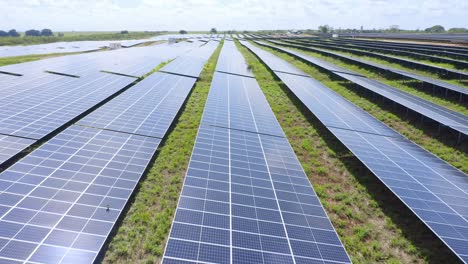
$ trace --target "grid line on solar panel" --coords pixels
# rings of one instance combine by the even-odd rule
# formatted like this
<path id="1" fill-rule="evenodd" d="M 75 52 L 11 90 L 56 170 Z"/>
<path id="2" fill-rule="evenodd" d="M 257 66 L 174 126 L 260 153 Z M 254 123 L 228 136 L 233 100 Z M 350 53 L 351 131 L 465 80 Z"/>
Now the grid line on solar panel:
<path id="1" fill-rule="evenodd" d="M 46 85 L 38 87 L 35 91 L 27 94 L 16 97 L 9 97 L 1 99 L 2 106 L 0 108 L 0 133 L 5 134 L 40 139 L 89 109 L 122 89 L 135 80 L 127 77 L 106 75 L 101 73 L 91 77 L 73 79 L 65 84 L 59 84 L 50 86 Z"/>
<path id="2" fill-rule="evenodd" d="M 0 225 L 6 232 L 0 232 L 0 237 L 6 238 L 7 243 L 0 248 L 0 259 L 15 259 L 24 262 L 92 262 L 99 251 L 151 158 L 160 141 L 157 139 L 76 126 L 72 126 L 67 129 L 5 171 L 0 174 L 1 185 L 0 200 Z M 12 247 L 17 250 L 12 253 Z"/>
<path id="3" fill-rule="evenodd" d="M 468 200 L 468 187 L 465 174 L 403 137 L 389 137 L 337 128 L 328 125 L 324 122 L 328 129 L 359 159 L 411 210 L 462 259 L 466 259 L 466 252 L 462 248 L 468 248 L 468 208 L 466 204 Z M 301 83 L 285 82 L 288 87 L 304 102 L 311 112 L 320 118 L 322 114 L 316 104 L 306 104 L 311 95 L 303 92 L 299 87 L 304 87 Z M 323 86 L 316 86 L 316 89 L 327 88 Z M 282 75 L 275 72 L 278 76 Z"/>
<path id="4" fill-rule="evenodd" d="M 160 73 L 157 72 L 149 76 L 139 83 L 104 105 L 78 122 L 79 125 L 94 127 L 111 130 L 154 137 L 163 138 L 172 121 L 194 85 L 195 79 L 170 74 Z"/>

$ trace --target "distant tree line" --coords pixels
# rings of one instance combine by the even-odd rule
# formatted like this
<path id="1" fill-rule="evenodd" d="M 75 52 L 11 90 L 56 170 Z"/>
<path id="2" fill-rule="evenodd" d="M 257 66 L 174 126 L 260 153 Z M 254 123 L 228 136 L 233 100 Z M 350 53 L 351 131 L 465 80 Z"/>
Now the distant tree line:
<path id="1" fill-rule="evenodd" d="M 39 30 L 32 29 L 30 30 L 25 31 L 25 36 L 43 36 L 48 37 L 53 36 L 53 34 L 52 30 L 48 29 L 45 29 Z M 7 31 L 0 30 L 0 37 L 20 37 L 20 34 L 14 29 L 12 29 L 7 32 Z"/>
<path id="2" fill-rule="evenodd" d="M 360 29 L 350 28 L 344 29 L 340 28 L 336 29 L 328 25 L 320 25 L 316 31 L 310 29 L 305 31 L 307 33 L 317 33 L 315 32 L 322 33 L 468 33 L 468 28 L 451 28 L 447 30 L 441 25 L 435 25 L 431 27 L 427 28 L 423 30 L 418 29 L 414 30 L 408 30 L 402 29 L 397 25 L 392 25 L 388 28 L 384 29 L 363 29 L 362 25 Z"/>
<path id="3" fill-rule="evenodd" d="M 10 29 L 12 30 L 6 31 L 0 30 L 0 37 L 18 37 L 21 35 L 14 29 Z"/>

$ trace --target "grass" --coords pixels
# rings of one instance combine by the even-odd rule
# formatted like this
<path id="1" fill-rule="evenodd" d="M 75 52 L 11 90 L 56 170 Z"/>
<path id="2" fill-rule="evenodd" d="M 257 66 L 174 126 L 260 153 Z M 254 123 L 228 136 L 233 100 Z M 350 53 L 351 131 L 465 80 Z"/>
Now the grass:
<path id="1" fill-rule="evenodd" d="M 356 88 L 348 82 L 341 81 L 336 79 L 328 72 L 322 71 L 318 68 L 308 64 L 294 57 L 267 47 L 260 47 L 273 53 L 291 63 L 295 66 L 307 73 L 356 105 L 391 127 L 412 141 L 446 161 L 466 173 L 468 173 L 468 155 L 465 154 L 468 152 L 468 144 L 463 144 L 457 145 L 455 137 L 449 135 L 449 133 L 439 133 L 429 124 L 419 122 L 419 119 L 411 117 L 405 118 L 405 112 L 396 108 L 388 101 L 375 100 L 366 94 L 362 89 Z"/>
<path id="2" fill-rule="evenodd" d="M 421 88 L 421 84 L 417 81 L 392 79 L 386 76 L 379 74 L 379 72 L 370 68 L 365 68 L 347 61 L 328 56 L 322 55 L 320 53 L 294 48 L 289 48 L 298 51 L 307 55 L 321 59 L 342 67 L 356 72 L 375 80 L 379 81 L 388 85 L 424 99 L 452 110 L 468 116 L 468 106 L 466 100 L 464 103 L 460 102 L 458 96 L 451 97 L 437 96 L 432 92 L 432 89 L 427 89 Z"/>
<path id="3" fill-rule="evenodd" d="M 333 52 L 353 57 L 357 57 L 361 59 L 364 59 L 368 61 L 375 62 L 381 64 L 390 66 L 394 68 L 404 70 L 410 72 L 416 73 L 422 75 L 436 79 L 437 79 L 441 78 L 436 74 L 421 70 L 416 69 L 410 66 L 405 66 L 401 64 L 378 58 L 371 56 L 358 55 L 354 53 L 338 50 L 333 50 Z M 468 82 L 464 82 L 456 79 L 448 80 L 443 79 L 445 81 L 456 85 L 468 87 Z M 327 49 L 323 48 L 310 47 L 312 48 L 320 50 L 328 51 Z M 305 44 L 303 43 L 299 43 L 298 41 L 297 45 Z M 293 43 L 288 43 L 291 44 Z"/>
<path id="4" fill-rule="evenodd" d="M 317 193 L 348 252 L 354 263 L 457 263 L 458 261 L 450 251 L 392 194 L 316 119 L 309 112 L 288 90 L 280 81 L 274 78 L 270 71 L 251 53 L 242 46 L 241 51 L 252 69 L 277 118 L 285 132 L 306 173 L 309 177 Z M 309 72 L 316 71 L 307 65 L 289 58 L 296 66 L 300 65 L 304 68 L 310 68 Z M 327 77 L 322 75 L 322 81 Z"/>
<path id="5" fill-rule="evenodd" d="M 110 243 L 103 259 L 103 263 L 156 263 L 161 259 L 176 207 L 186 169 L 188 165 L 193 146 L 216 64 L 220 50 L 221 44 L 205 65 L 204 69 L 180 115 L 164 142 L 159 148 L 156 158 L 148 174 L 140 183 L 131 207 L 126 213 L 120 226 Z"/>
<path id="6" fill-rule="evenodd" d="M 0 66 L 2 66 L 19 63 L 28 62 L 43 59 L 67 55 L 79 54 L 83 52 L 76 52 L 74 53 L 56 53 L 50 54 L 30 55 L 11 57 L 6 57 L 0 58 Z"/>
<path id="7" fill-rule="evenodd" d="M 145 31 L 146 32 L 130 32 L 127 34 L 122 34 L 119 32 L 86 32 L 82 33 L 78 32 L 68 33 L 64 33 L 64 37 L 52 36 L 48 37 L 40 36 L 36 37 L 30 36 L 10 37 L 0 37 L 0 46 L 9 45 L 29 45 L 50 43 L 57 42 L 84 41 L 116 40 L 144 39 L 153 37 L 162 33 Z"/>

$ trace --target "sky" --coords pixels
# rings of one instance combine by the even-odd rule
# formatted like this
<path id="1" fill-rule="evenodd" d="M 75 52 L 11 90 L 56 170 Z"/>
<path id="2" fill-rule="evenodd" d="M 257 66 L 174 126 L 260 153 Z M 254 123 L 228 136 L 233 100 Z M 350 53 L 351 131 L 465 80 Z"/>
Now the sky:
<path id="1" fill-rule="evenodd" d="M 424 29 L 433 25 L 440 24 L 446 28 L 457 27 L 468 27 L 468 0 L 306 0 L 0 0 L 0 26 L 2 30 L 15 29 L 20 30 L 50 28 L 54 31 L 84 31 L 147 30 L 155 31 L 166 30 L 172 31 L 184 29 L 190 31 L 198 30 L 207 31 L 214 27 L 220 30 L 302 29 L 316 29 L 320 25 L 327 24 L 335 28 L 385 28 L 396 25 L 403 29 Z"/>

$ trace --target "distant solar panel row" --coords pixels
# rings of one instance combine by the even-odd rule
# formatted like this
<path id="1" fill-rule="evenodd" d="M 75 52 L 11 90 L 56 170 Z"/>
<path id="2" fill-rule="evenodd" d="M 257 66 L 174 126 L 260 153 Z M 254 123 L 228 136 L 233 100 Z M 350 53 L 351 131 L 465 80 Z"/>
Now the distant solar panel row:
<path id="1" fill-rule="evenodd" d="M 338 50 L 352 53 L 357 54 L 380 58 L 405 65 L 410 65 L 417 68 L 427 70 L 440 75 L 444 77 L 449 78 L 455 79 L 464 78 L 468 77 L 468 72 L 452 69 L 442 67 L 413 60 L 407 59 L 403 57 L 398 57 L 390 55 L 383 54 L 367 51 L 355 49 L 347 47 L 341 47 L 322 44 L 308 43 L 307 46 L 311 46 L 323 48 L 330 49 Z M 294 41 L 286 40 L 285 41 L 297 45 L 302 44 Z"/>
<path id="2" fill-rule="evenodd" d="M 310 111 L 367 167 L 429 227 L 445 243 L 465 262 L 468 262 L 468 208 L 465 203 L 468 199 L 468 190 L 467 175 L 408 140 L 332 91 L 328 88 L 312 78 L 273 71 Z M 262 50 L 246 42 L 241 43 L 262 59 L 264 51 L 256 52 Z"/>
<path id="3" fill-rule="evenodd" d="M 366 66 L 369 66 L 379 70 L 388 71 L 395 74 L 413 79 L 420 81 L 445 89 L 455 92 L 461 95 L 468 95 L 468 89 L 446 82 L 436 79 L 398 69 L 388 66 L 346 55 L 335 52 L 309 47 L 307 48 L 316 51 L 322 54 L 329 55 L 355 63 Z M 288 50 L 289 52 L 293 52 L 297 57 L 302 55 L 298 52 Z M 317 60 L 313 60 L 317 63 L 323 63 L 319 65 L 323 68 L 325 68 L 323 65 L 324 62 L 320 62 Z M 280 44 L 280 42 L 273 42 L 277 44 Z M 330 66 L 327 68 L 332 69 Z M 299 45 L 296 47 L 300 47 Z M 282 48 L 276 47 L 280 49 Z"/>
<path id="4" fill-rule="evenodd" d="M 334 42 L 319 40 L 309 40 L 302 43 L 304 44 L 313 43 L 317 43 L 327 45 L 340 47 L 344 47 L 356 49 L 362 49 L 368 51 L 373 51 L 380 52 L 386 54 L 392 54 L 405 56 L 412 57 L 424 60 L 428 60 L 434 62 L 448 63 L 454 65 L 460 69 L 466 69 L 468 65 L 468 62 L 461 60 L 454 59 L 445 57 L 435 56 L 433 55 L 434 51 L 430 54 L 426 54 L 422 53 L 417 50 L 405 50 L 397 49 L 394 47 L 387 47 L 384 45 L 360 44 L 361 43 L 346 43 Z"/>
<path id="5" fill-rule="evenodd" d="M 164 263 L 347 263 L 351 262 L 292 149 L 284 135 L 255 79 L 237 75 L 216 72 L 212 83 L 185 180 L 163 260 Z M 233 60 L 240 63 L 234 69 L 246 63 L 238 58 Z M 230 56 L 242 56 L 236 49 Z"/>
<path id="6" fill-rule="evenodd" d="M 365 89 L 369 90 L 426 117 L 452 129 L 465 136 L 468 129 L 468 117 L 428 101 L 402 91 L 393 87 L 387 85 L 375 80 L 367 78 L 351 71 L 343 69 L 337 66 L 330 68 L 322 64 L 322 60 L 298 52 L 283 48 L 274 47 L 289 54 L 291 54 L 318 66 L 330 71 L 335 74 L 347 80 L 357 84 Z M 271 47 L 271 46 L 262 42 L 256 42 L 259 44 Z"/>
<path id="7" fill-rule="evenodd" d="M 0 67 L 0 72 L 5 72 L 29 76 L 48 71 L 56 73 L 77 76 L 85 76 L 92 75 L 100 71 L 105 71 L 114 73 L 141 77 L 149 72 L 162 62 L 175 58 L 175 57 L 198 46 L 187 42 L 182 42 L 172 45 L 162 44 L 153 46 L 125 49 L 121 49 L 96 53 L 89 53 L 58 57 L 49 59 L 10 65 Z"/>

